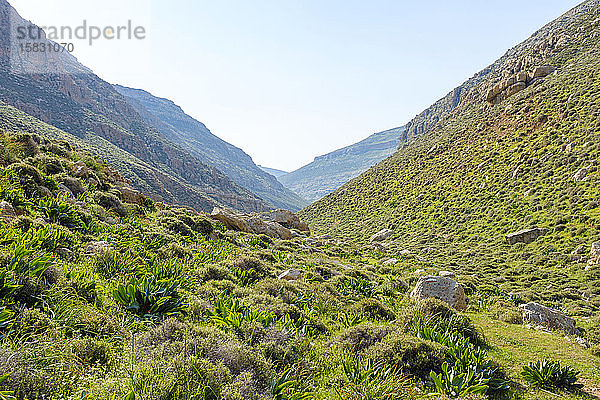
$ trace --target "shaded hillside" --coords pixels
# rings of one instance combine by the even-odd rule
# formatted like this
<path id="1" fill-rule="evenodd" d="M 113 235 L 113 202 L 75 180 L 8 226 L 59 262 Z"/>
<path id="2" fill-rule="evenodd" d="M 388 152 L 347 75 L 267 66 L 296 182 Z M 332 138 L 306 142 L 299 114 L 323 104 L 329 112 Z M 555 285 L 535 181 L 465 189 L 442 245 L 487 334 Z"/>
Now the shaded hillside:
<path id="1" fill-rule="evenodd" d="M 123 95 L 135 110 L 139 113 L 146 123 L 156 128 L 164 137 L 180 146 L 204 162 L 222 171 L 233 181 L 251 191 L 270 204 L 278 208 L 297 210 L 308 203 L 285 187 L 271 175 L 260 169 L 244 151 L 230 144 L 211 133 L 204 124 L 185 114 L 181 108 L 168 99 L 158 98 L 143 90 L 127 88 L 119 85 L 115 85 L 116 90 Z"/>
<path id="2" fill-rule="evenodd" d="M 359 142 L 324 155 L 316 157 L 313 162 L 278 178 L 284 185 L 308 200 L 315 201 L 330 193 L 345 183 L 392 154 L 396 149 L 399 137 L 405 129 L 401 127 L 376 133 Z"/>
<path id="3" fill-rule="evenodd" d="M 0 100 L 38 119 L 89 142 L 92 149 L 97 141 L 107 141 L 125 152 L 129 157 L 143 162 L 147 167 L 142 175 L 135 168 L 124 171 L 135 187 L 150 191 L 170 202 L 177 202 L 201 209 L 206 206 L 204 202 L 196 199 L 208 198 L 217 203 L 248 211 L 264 210 L 268 208 L 266 204 L 247 190 L 237 185 L 221 172 L 202 162 L 163 137 L 158 131 L 146 123 L 140 116 L 112 86 L 98 77 L 67 53 L 40 52 L 36 58 L 25 60 L 9 56 L 11 50 L 10 29 L 19 26 L 29 26 L 5 0 L 0 1 Z M 123 162 L 117 153 L 109 153 L 106 160 L 114 166 Z M 53 73 L 27 73 L 32 65 L 37 65 L 40 72 L 44 72 L 46 68 Z"/>
<path id="4" fill-rule="evenodd" d="M 433 265 L 455 271 L 468 279 L 515 294 L 526 300 L 537 300 L 563 307 L 573 314 L 589 315 L 600 308 L 600 266 L 584 268 L 592 243 L 600 241 L 600 217 L 598 160 L 600 155 L 600 1 L 586 2 L 541 29 L 523 43 L 510 50 L 498 61 L 457 90 L 463 94 L 452 111 L 448 96 L 411 122 L 407 134 L 418 137 L 392 156 L 320 201 L 304 209 L 301 214 L 318 232 L 347 237 L 366 243 L 370 235 L 384 228 L 394 229 L 397 249 L 405 248 L 418 255 L 424 267 Z M 508 245 L 504 237 L 508 233 L 530 227 L 546 228 L 549 233 L 530 244 Z M 536 66 L 549 65 L 558 69 L 544 77 Z"/>
<path id="5" fill-rule="evenodd" d="M 259 169 L 260 168 L 264 171 L 278 178 L 289 173 L 289 172 L 284 171 L 272 168 L 266 167 L 259 165 Z"/>

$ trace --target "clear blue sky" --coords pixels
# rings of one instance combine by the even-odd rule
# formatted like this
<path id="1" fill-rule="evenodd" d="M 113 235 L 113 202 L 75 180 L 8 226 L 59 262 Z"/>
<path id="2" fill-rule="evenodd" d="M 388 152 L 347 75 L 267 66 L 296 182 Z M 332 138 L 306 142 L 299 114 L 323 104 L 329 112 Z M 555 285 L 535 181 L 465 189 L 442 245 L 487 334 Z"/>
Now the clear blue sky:
<path id="1" fill-rule="evenodd" d="M 433 102 L 502 55 L 506 50 L 526 38 L 543 25 L 580 2 L 565 0 L 448 1 L 444 0 L 416 1 L 326 1 L 211 1 L 105 0 L 101 2 L 87 0 L 9 0 L 24 17 L 40 25 L 78 25 L 84 19 L 95 25 L 114 25 L 131 20 L 146 27 L 148 37 L 142 41 L 102 41 L 90 46 L 76 42 L 75 56 L 109 82 L 146 89 L 156 95 L 172 99 L 189 114 L 206 124 L 214 134 L 244 149 L 257 163 L 278 169 L 293 170 L 310 161 L 316 156 L 357 141 L 374 132 L 402 125 Z"/>

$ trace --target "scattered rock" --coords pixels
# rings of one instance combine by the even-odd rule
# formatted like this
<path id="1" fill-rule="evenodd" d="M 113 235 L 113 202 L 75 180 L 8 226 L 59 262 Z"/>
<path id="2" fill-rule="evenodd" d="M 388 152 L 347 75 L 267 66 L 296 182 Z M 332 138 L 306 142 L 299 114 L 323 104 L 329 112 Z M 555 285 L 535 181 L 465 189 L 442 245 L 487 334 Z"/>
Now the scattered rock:
<path id="1" fill-rule="evenodd" d="M 455 279 L 455 273 L 450 271 L 439 271 L 438 275 L 441 277 L 447 277 L 453 279 Z"/>
<path id="2" fill-rule="evenodd" d="M 60 256 L 66 258 L 71 258 L 73 255 L 73 251 L 67 248 L 58 248 L 54 251 Z"/>
<path id="3" fill-rule="evenodd" d="M 84 253 L 89 254 L 100 253 L 100 252 L 112 250 L 112 247 L 109 242 L 105 241 L 95 241 L 87 243 L 83 248 L 84 252 Z"/>
<path id="4" fill-rule="evenodd" d="M 586 270 L 590 269 L 591 267 L 600 263 L 600 242 L 594 242 L 591 247 L 587 265 Z"/>
<path id="5" fill-rule="evenodd" d="M 522 230 L 512 233 L 506 235 L 505 237 L 509 244 L 513 245 L 520 242 L 523 243 L 530 243 L 534 241 L 538 238 L 544 235 L 549 231 L 545 228 L 533 228 L 531 229 L 526 229 Z"/>
<path id="6" fill-rule="evenodd" d="M 252 233 L 252 231 L 248 224 L 243 218 L 221 208 L 215 207 L 211 214 L 211 218 L 219 221 L 224 224 L 227 228 L 232 229 L 238 231 Z"/>
<path id="7" fill-rule="evenodd" d="M 73 193 L 71 191 L 68 187 L 61 183 L 59 183 L 57 187 L 57 191 L 58 193 L 62 193 L 68 196 L 69 197 L 73 197 Z"/>
<path id="8" fill-rule="evenodd" d="M 259 217 L 264 220 L 267 221 L 275 222 L 289 229 L 296 229 L 303 232 L 308 232 L 310 230 L 307 224 L 299 219 L 299 217 L 291 211 L 283 209 L 278 209 L 259 214 Z"/>
<path id="9" fill-rule="evenodd" d="M 417 275 L 422 275 L 426 273 L 426 270 L 424 269 L 419 269 L 415 270 L 414 274 Z"/>
<path id="10" fill-rule="evenodd" d="M 79 160 L 74 164 L 73 171 L 74 176 L 79 177 L 86 177 L 89 175 L 89 171 L 87 166 L 83 161 Z"/>
<path id="11" fill-rule="evenodd" d="M 585 168 L 585 167 L 578 170 L 573 177 L 573 179 L 577 182 L 585 180 L 589 172 L 588 168 Z"/>
<path id="12" fill-rule="evenodd" d="M 6 201 L 1 201 L 0 204 L 0 219 L 1 219 L 5 221 L 9 221 L 15 219 L 17 216 L 16 212 L 12 205 Z"/>
<path id="13" fill-rule="evenodd" d="M 535 67 L 533 73 L 533 78 L 541 78 L 546 76 L 555 71 L 556 69 L 555 67 L 547 65 L 543 65 L 541 66 Z"/>
<path id="14" fill-rule="evenodd" d="M 544 306 L 538 303 L 532 302 L 518 306 L 522 309 L 523 315 L 523 322 L 538 325 L 554 331 L 560 330 L 570 335 L 576 335 L 579 333 L 575 326 L 575 320 L 567 316 L 562 312 Z"/>
<path id="15" fill-rule="evenodd" d="M 398 262 L 398 259 L 394 258 L 389 258 L 391 259 L 385 260 L 382 264 L 382 265 L 387 266 L 392 265 Z"/>
<path id="16" fill-rule="evenodd" d="M 145 200 L 145 196 L 141 193 L 133 188 L 127 187 L 119 187 L 118 190 L 120 191 L 122 200 L 127 203 L 142 205 Z"/>
<path id="17" fill-rule="evenodd" d="M 466 301 L 465 292 L 463 286 L 454 280 L 448 277 L 434 276 L 424 276 L 419 278 L 419 280 L 410 295 L 411 299 L 420 300 L 433 297 L 445 302 L 450 306 L 458 310 L 466 310 Z"/>
<path id="18" fill-rule="evenodd" d="M 508 87 L 506 92 L 507 94 L 507 96 L 511 96 L 522 90 L 526 88 L 527 86 L 525 82 L 518 82 Z"/>
<path id="19" fill-rule="evenodd" d="M 399 255 L 406 256 L 411 254 L 411 251 L 407 249 L 404 249 L 399 252 Z"/>
<path id="20" fill-rule="evenodd" d="M 370 241 L 373 242 L 380 242 L 386 240 L 391 237 L 394 233 L 392 230 L 387 229 L 383 229 L 372 236 L 371 235 Z"/>
<path id="21" fill-rule="evenodd" d="M 294 281 L 300 279 L 301 275 L 301 271 L 294 269 L 290 269 L 286 271 L 285 271 L 279 275 L 278 274 L 278 279 L 280 279 L 290 281 Z"/>
<path id="22" fill-rule="evenodd" d="M 264 221 L 258 217 L 254 216 L 245 221 L 253 233 L 260 234 L 264 234 L 271 237 L 285 240 L 289 240 L 293 238 L 293 235 L 291 231 L 285 227 L 279 224 L 274 222 Z"/>

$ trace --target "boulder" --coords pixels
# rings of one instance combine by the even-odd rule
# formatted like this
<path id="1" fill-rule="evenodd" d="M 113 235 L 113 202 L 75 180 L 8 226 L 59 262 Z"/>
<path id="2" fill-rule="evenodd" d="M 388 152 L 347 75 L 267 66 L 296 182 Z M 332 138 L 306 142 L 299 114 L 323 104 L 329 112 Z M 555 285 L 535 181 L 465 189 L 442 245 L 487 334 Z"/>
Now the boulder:
<path id="1" fill-rule="evenodd" d="M 109 242 L 105 241 L 94 241 L 86 244 L 83 248 L 84 253 L 89 254 L 99 253 L 105 251 L 112 250 L 112 247 Z"/>
<path id="2" fill-rule="evenodd" d="M 582 168 L 578 170 L 573 177 L 573 178 L 576 182 L 583 181 L 587 176 L 589 172 L 590 171 L 586 168 Z"/>
<path id="3" fill-rule="evenodd" d="M 12 205 L 9 202 L 5 201 L 1 201 L 0 204 L 0 219 L 7 221 L 9 221 L 16 218 L 17 216 L 16 212 Z"/>
<path id="4" fill-rule="evenodd" d="M 539 78 L 544 77 L 555 71 L 556 69 L 555 67 L 547 65 L 542 65 L 544 66 L 539 66 L 534 68 L 533 74 L 533 78 Z"/>
<path id="5" fill-rule="evenodd" d="M 120 191 L 122 200 L 123 202 L 128 203 L 142 205 L 145 200 L 145 196 L 141 193 L 133 188 L 127 187 L 119 187 L 118 190 Z"/>
<path id="6" fill-rule="evenodd" d="M 523 322 L 541 326 L 551 330 L 560 330 L 566 332 L 564 333 L 575 335 L 579 333 L 575 326 L 575 320 L 567 316 L 563 313 L 557 310 L 552 309 L 535 302 L 519 305 L 523 313 Z"/>
<path id="7" fill-rule="evenodd" d="M 450 271 L 439 271 L 438 275 L 441 277 L 447 277 L 453 279 L 455 279 L 455 273 Z"/>
<path id="8" fill-rule="evenodd" d="M 73 197 L 73 193 L 71 191 L 67 186 L 62 183 L 59 183 L 57 186 L 57 192 L 63 194 L 64 194 L 68 197 Z"/>
<path id="9" fill-rule="evenodd" d="M 522 90 L 526 88 L 527 86 L 525 82 L 517 82 L 509 87 L 507 90 L 507 96 L 511 96 Z"/>
<path id="10" fill-rule="evenodd" d="M 523 71 L 521 71 L 517 73 L 516 77 L 516 81 L 518 82 L 522 82 L 526 83 L 528 78 L 528 76 L 527 72 Z"/>
<path id="11" fill-rule="evenodd" d="M 289 240 L 293 238 L 293 234 L 290 230 L 279 224 L 274 222 L 264 221 L 258 217 L 255 216 L 248 219 L 245 222 L 252 232 L 256 234 L 264 234 L 273 238 L 281 239 L 285 240 Z"/>
<path id="12" fill-rule="evenodd" d="M 466 310 L 466 301 L 465 292 L 463 286 L 454 280 L 448 277 L 436 276 L 423 276 L 419 278 L 414 290 L 410 293 L 410 297 L 415 300 L 422 300 L 428 298 L 436 298 L 445 302 L 450 306 L 458 310 Z"/>
<path id="13" fill-rule="evenodd" d="M 246 221 L 243 218 L 228 211 L 217 207 L 214 207 L 212 212 L 210 216 L 212 219 L 217 220 L 224 224 L 228 229 L 250 233 L 253 232 Z"/>
<path id="14" fill-rule="evenodd" d="M 383 229 L 372 236 L 371 235 L 370 241 L 373 242 L 380 242 L 386 240 L 391 237 L 394 233 L 392 230 L 387 229 Z"/>
<path id="15" fill-rule="evenodd" d="M 294 269 L 290 269 L 278 275 L 278 279 L 286 280 L 289 281 L 293 281 L 297 280 L 301 278 L 301 272 L 298 270 Z"/>
<path id="16" fill-rule="evenodd" d="M 88 167 L 87 166 L 83 161 L 79 160 L 74 164 L 73 169 L 73 175 L 77 177 L 88 177 L 89 173 Z"/>
<path id="17" fill-rule="evenodd" d="M 534 241 L 541 236 L 545 235 L 548 231 L 548 229 L 542 228 L 534 228 L 530 229 L 526 229 L 522 230 L 512 233 L 506 235 L 505 237 L 509 244 L 513 245 L 517 243 L 530 243 Z"/>
<path id="18" fill-rule="evenodd" d="M 587 265 L 586 270 L 600 263 L 600 242 L 596 242 L 592 244 L 589 256 Z"/>
<path id="19" fill-rule="evenodd" d="M 307 224 L 299 219 L 299 217 L 291 211 L 283 209 L 277 209 L 271 211 L 259 214 L 260 218 L 266 221 L 275 222 L 289 229 L 296 229 L 303 232 L 308 232 L 309 228 Z"/>
<path id="20" fill-rule="evenodd" d="M 394 258 L 391 258 L 384 261 L 383 261 L 382 265 L 387 266 L 395 264 L 398 262 L 398 259 Z"/>

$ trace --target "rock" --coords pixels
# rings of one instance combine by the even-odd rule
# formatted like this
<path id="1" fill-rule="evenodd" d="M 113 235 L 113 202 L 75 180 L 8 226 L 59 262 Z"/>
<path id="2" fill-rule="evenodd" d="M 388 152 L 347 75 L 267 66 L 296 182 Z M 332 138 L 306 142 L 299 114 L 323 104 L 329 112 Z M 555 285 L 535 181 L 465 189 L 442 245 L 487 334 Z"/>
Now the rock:
<path id="1" fill-rule="evenodd" d="M 119 187 L 118 190 L 120 191 L 122 200 L 126 203 L 136 204 L 141 205 L 145 202 L 145 196 L 141 193 L 133 188 L 127 187 Z"/>
<path id="2" fill-rule="evenodd" d="M 576 342 L 581 346 L 587 349 L 591 347 L 590 343 L 585 339 L 579 336 L 578 335 L 575 339 Z"/>
<path id="3" fill-rule="evenodd" d="M 426 270 L 424 269 L 419 269 L 415 270 L 414 274 L 417 275 L 422 275 L 426 273 Z"/>
<path id="4" fill-rule="evenodd" d="M 100 252 L 112 250 L 112 247 L 109 242 L 105 241 L 95 241 L 87 243 L 84 247 L 83 246 L 84 253 L 89 254 L 99 253 Z"/>
<path id="5" fill-rule="evenodd" d="M 438 275 L 441 277 L 447 277 L 453 279 L 455 279 L 455 273 L 450 271 L 439 271 Z"/>
<path id="6" fill-rule="evenodd" d="M 399 255 L 406 256 L 411 254 L 411 251 L 407 249 L 404 249 L 399 252 Z"/>
<path id="7" fill-rule="evenodd" d="M 533 78 L 539 78 L 544 77 L 555 71 L 556 69 L 555 67 L 546 65 L 542 65 L 544 66 L 539 66 L 534 68 L 533 74 Z"/>
<path id="8" fill-rule="evenodd" d="M 373 242 L 378 242 L 386 240 L 391 237 L 394 233 L 392 230 L 387 229 L 383 229 L 372 236 L 371 235 L 370 241 Z"/>
<path id="9" fill-rule="evenodd" d="M 314 239 L 321 240 L 327 240 L 332 239 L 332 236 L 328 234 L 324 234 L 324 235 L 319 236 Z"/>
<path id="10" fill-rule="evenodd" d="M 423 263 L 428 261 L 427 260 L 427 259 L 421 256 L 418 255 L 414 258 L 418 259 L 416 260 Z"/>
<path id="11" fill-rule="evenodd" d="M 296 229 L 303 232 L 308 232 L 310 230 L 307 224 L 299 219 L 299 217 L 291 211 L 283 209 L 277 209 L 271 211 L 259 214 L 260 218 L 266 221 L 275 222 L 289 229 Z"/>
<path id="12" fill-rule="evenodd" d="M 372 244 L 371 242 L 371 249 L 375 250 L 375 251 L 383 253 L 387 252 L 387 247 L 385 244 L 377 242 L 373 242 Z"/>
<path id="13" fill-rule="evenodd" d="M 576 255 L 581 255 L 585 254 L 586 250 L 586 246 L 582 245 L 578 246 L 571 254 Z"/>
<path id="14" fill-rule="evenodd" d="M 516 76 L 516 80 L 517 82 L 521 82 L 526 83 L 528 78 L 528 76 L 527 72 L 523 71 L 519 71 Z"/>
<path id="15" fill-rule="evenodd" d="M 264 234 L 273 238 L 288 240 L 292 239 L 293 235 L 291 231 L 283 226 L 277 223 L 268 221 L 264 221 L 258 217 L 254 216 L 245 221 L 245 222 L 252 232 L 258 234 Z"/>
<path id="16" fill-rule="evenodd" d="M 382 264 L 382 265 L 387 266 L 392 265 L 398 262 L 398 259 L 394 258 L 389 258 L 391 259 L 385 260 Z"/>
<path id="17" fill-rule="evenodd" d="M 542 228 L 533 228 L 531 229 L 526 229 L 522 230 L 512 233 L 506 235 L 505 237 L 509 244 L 513 245 L 520 242 L 523 243 L 530 243 L 534 241 L 539 237 L 545 235 L 548 231 L 548 229 Z"/>
<path id="18" fill-rule="evenodd" d="M 410 294 L 411 299 L 422 300 L 428 298 L 436 298 L 445 302 L 450 306 L 458 310 L 466 310 L 466 301 L 465 292 L 463 286 L 451 278 L 438 276 L 422 276 L 419 279 L 414 289 Z"/>
<path id="19" fill-rule="evenodd" d="M 0 219 L 4 221 L 10 221 L 16 218 L 17 216 L 16 212 L 12 205 L 6 201 L 1 201 L 0 204 Z"/>
<path id="20" fill-rule="evenodd" d="M 57 191 L 58 193 L 62 193 L 68 196 L 69 197 L 73 197 L 73 194 L 70 189 L 63 184 L 61 183 L 59 183 L 57 187 Z"/>
<path id="21" fill-rule="evenodd" d="M 43 186 L 39 186 L 37 189 L 41 197 L 50 197 L 52 196 L 52 192 L 47 187 Z"/>
<path id="22" fill-rule="evenodd" d="M 600 242 L 594 242 L 591 247 L 587 265 L 586 270 L 590 269 L 591 267 L 600 263 Z"/>
<path id="23" fill-rule="evenodd" d="M 529 323 L 544 327 L 551 330 L 560 330 L 570 335 L 575 335 L 579 333 L 575 326 L 575 320 L 567 316 L 562 312 L 544 306 L 538 303 L 531 302 L 518 306 L 522 309 L 523 315 L 523 323 Z"/>
<path id="24" fill-rule="evenodd" d="M 73 251 L 67 248 L 56 248 L 55 252 L 60 256 L 66 258 L 71 258 L 73 255 Z"/>
<path id="25" fill-rule="evenodd" d="M 522 90 L 526 88 L 527 86 L 525 82 L 517 82 L 509 87 L 506 92 L 507 96 L 511 96 Z"/>
<path id="26" fill-rule="evenodd" d="M 279 275 L 278 274 L 278 279 L 286 280 L 289 281 L 293 281 L 297 280 L 301 278 L 301 272 L 295 269 L 290 269 L 286 271 L 285 271 Z"/>
<path id="27" fill-rule="evenodd" d="M 86 177 L 89 175 L 89 171 L 87 166 L 83 161 L 79 160 L 74 164 L 73 171 L 74 176 L 79 177 Z"/>
<path id="28" fill-rule="evenodd" d="M 573 178 L 576 182 L 583 181 L 587 176 L 589 172 L 589 170 L 585 167 L 578 170 L 573 177 Z"/>
<path id="29" fill-rule="evenodd" d="M 252 230 L 244 219 L 226 210 L 216 207 L 214 207 L 212 212 L 210 216 L 211 218 L 219 221 L 224 224 L 228 228 L 234 230 L 243 232 L 252 233 Z"/>

